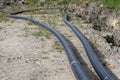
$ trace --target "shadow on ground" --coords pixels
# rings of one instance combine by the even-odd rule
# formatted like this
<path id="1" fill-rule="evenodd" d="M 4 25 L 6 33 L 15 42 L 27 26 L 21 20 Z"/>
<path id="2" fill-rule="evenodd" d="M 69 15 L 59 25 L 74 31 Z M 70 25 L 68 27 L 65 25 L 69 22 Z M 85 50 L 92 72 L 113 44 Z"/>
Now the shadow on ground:
<path id="1" fill-rule="evenodd" d="M 78 49 L 77 49 L 71 41 L 67 39 L 67 40 L 69 43 L 69 44 L 74 52 L 77 53 L 75 55 L 82 66 L 84 70 L 87 74 L 90 79 L 93 80 L 100 80 L 96 74 L 88 67 L 88 63 L 87 65 L 86 63 L 80 54 L 82 53 L 79 53 Z"/>
<path id="2" fill-rule="evenodd" d="M 89 42 L 92 46 L 93 49 L 96 54 L 97 57 L 103 66 L 105 65 L 103 64 L 108 62 L 105 61 L 105 57 L 98 49 L 94 44 L 95 43 L 93 43 L 89 41 Z M 116 75 L 114 75 L 112 71 L 107 67 L 105 67 L 106 71 L 112 75 L 112 76 L 115 80 L 119 80 Z"/>
<path id="3" fill-rule="evenodd" d="M 76 54 L 75 55 L 79 61 L 83 68 L 90 78 L 92 80 L 100 80 L 98 76 L 88 67 L 88 65 L 84 60 L 80 54 L 82 53 L 78 53 L 80 52 L 78 50 L 73 43 L 69 40 L 67 38 L 67 40 L 69 43 L 71 47 Z M 104 58 L 105 60 L 105 58 L 104 54 L 103 56 L 101 52 L 100 54 L 100 52 L 94 44 L 95 43 L 90 42 L 91 45 L 92 43 L 92 47 L 96 54 L 96 55 L 103 66 L 104 63 L 108 63 L 106 62 L 105 62 Z M 119 80 L 116 75 L 114 75 L 110 69 L 106 67 L 105 68 L 107 71 L 108 72 L 113 76 L 114 79 L 115 77 L 115 80 Z"/>

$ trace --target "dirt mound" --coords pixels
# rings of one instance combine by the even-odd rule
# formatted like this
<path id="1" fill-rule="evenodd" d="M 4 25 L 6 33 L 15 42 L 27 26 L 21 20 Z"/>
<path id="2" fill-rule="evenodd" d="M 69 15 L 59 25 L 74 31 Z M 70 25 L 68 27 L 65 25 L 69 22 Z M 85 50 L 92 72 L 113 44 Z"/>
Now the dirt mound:
<path id="1" fill-rule="evenodd" d="M 114 45 L 119 46 L 120 43 L 118 39 L 119 35 L 117 30 L 120 29 L 120 17 L 119 13 L 120 15 L 120 10 L 118 9 L 108 9 L 104 7 L 102 6 L 104 5 L 99 5 L 96 3 L 89 3 L 85 2 L 87 3 L 83 2 L 85 3 L 70 3 L 69 5 L 68 12 L 70 15 L 70 16 L 72 15 L 71 19 L 75 18 L 73 17 L 77 18 L 75 17 L 79 18 L 78 17 L 82 19 L 82 21 L 83 19 L 85 23 L 92 24 L 92 28 L 99 31 L 110 31 L 112 33 L 114 32 L 114 34 L 111 34 L 114 36 L 113 44 L 116 44 Z"/>
<path id="2" fill-rule="evenodd" d="M 80 17 L 84 20 L 87 20 L 84 22 L 91 23 L 92 23 L 92 27 L 96 30 L 101 30 L 99 31 L 103 30 L 107 30 L 118 29 L 120 24 L 118 23 L 120 23 L 119 20 L 120 22 L 119 10 L 108 9 L 103 7 L 103 5 L 97 5 L 97 3 L 70 3 L 69 6 L 69 12 L 70 12 L 76 17 Z"/>

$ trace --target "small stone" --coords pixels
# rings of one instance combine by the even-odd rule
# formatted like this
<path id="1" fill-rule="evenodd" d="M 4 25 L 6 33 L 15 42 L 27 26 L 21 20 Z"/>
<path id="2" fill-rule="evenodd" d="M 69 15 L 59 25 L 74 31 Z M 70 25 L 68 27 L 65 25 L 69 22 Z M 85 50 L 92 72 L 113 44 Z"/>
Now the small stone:
<path id="1" fill-rule="evenodd" d="M 11 58 L 8 58 L 7 61 L 7 63 L 10 63 L 11 62 Z"/>

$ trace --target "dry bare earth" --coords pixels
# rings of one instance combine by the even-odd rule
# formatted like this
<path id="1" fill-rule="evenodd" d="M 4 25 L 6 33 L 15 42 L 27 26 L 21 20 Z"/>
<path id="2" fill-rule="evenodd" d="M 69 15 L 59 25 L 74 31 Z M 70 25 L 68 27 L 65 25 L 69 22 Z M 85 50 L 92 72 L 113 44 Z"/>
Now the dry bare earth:
<path id="1" fill-rule="evenodd" d="M 63 50 L 55 36 L 54 36 L 46 30 L 42 29 L 43 28 L 38 29 L 38 26 L 34 25 L 29 22 L 22 20 L 9 19 L 11 20 L 8 22 L 1 22 L 0 25 L 1 29 L 0 30 L 1 37 L 0 35 L 0 80 L 75 80 L 74 76 L 72 72 L 66 56 L 64 50 Z M 80 62 L 86 71 L 89 75 L 91 80 L 98 80 L 98 79 L 92 67 L 89 62 L 83 47 L 79 40 L 77 38 L 74 34 L 69 27 L 67 27 L 63 21 L 62 13 L 58 10 L 54 10 L 50 11 L 50 9 L 48 12 L 44 12 L 44 14 L 38 14 L 30 15 L 30 13 L 25 14 L 23 15 L 27 16 L 40 20 L 44 21 L 52 26 L 63 34 L 72 42 L 71 46 L 75 45 L 74 50 L 75 50 Z M 98 33 L 91 28 L 87 26 L 89 26 L 90 25 L 82 24 L 81 25 L 82 21 L 76 19 L 72 21 L 78 28 L 81 31 L 86 35 L 89 40 L 93 42 L 93 43 L 97 48 L 100 52 L 98 55 L 102 53 L 105 57 L 104 59 L 109 63 L 110 61 L 114 64 L 117 65 L 113 68 L 108 68 L 119 78 L 120 74 L 119 67 L 119 63 L 118 56 L 112 56 L 113 54 L 107 57 L 107 53 L 110 54 L 105 48 L 110 48 L 108 44 L 104 41 L 104 39 L 100 37 L 99 33 Z M 103 61 L 103 57 L 98 58 Z M 37 34 L 40 33 L 41 35 Z"/>
<path id="2" fill-rule="evenodd" d="M 32 25 L 29 22 L 22 20 L 9 19 L 11 20 L 8 22 L 2 22 L 0 23 L 0 27 L 2 27 L 0 30 L 0 35 L 1 33 L 0 40 L 0 80 L 69 80 L 75 80 L 74 76 L 71 70 L 66 56 L 64 51 L 63 50 L 60 52 L 55 49 L 58 45 L 54 45 L 57 40 L 52 34 L 50 37 L 50 39 L 46 39 L 48 38 L 43 35 L 39 36 L 36 36 L 31 34 L 36 34 L 38 29 L 38 26 Z M 43 18 L 45 21 L 46 19 Z M 40 18 L 42 19 L 42 17 Z"/>

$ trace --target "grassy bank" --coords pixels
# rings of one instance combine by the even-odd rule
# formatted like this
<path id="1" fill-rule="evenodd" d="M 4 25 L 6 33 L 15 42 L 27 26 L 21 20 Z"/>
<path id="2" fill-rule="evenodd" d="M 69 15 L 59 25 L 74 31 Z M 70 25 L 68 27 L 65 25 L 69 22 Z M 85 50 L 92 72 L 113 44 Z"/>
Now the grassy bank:
<path id="1" fill-rule="evenodd" d="M 102 3 L 105 7 L 110 8 L 119 8 L 120 6 L 120 0 L 43 0 L 41 3 L 40 0 L 35 0 L 37 1 L 32 0 L 28 0 L 28 2 L 29 4 L 34 5 L 42 3 L 44 4 L 44 3 L 48 4 L 52 4 L 54 2 L 60 5 L 66 5 L 70 3 L 71 2 L 88 2 L 101 1 L 102 2 L 101 5 Z"/>

